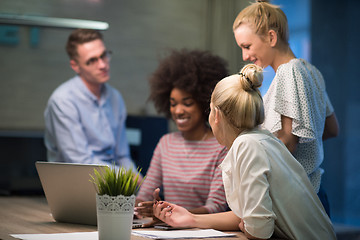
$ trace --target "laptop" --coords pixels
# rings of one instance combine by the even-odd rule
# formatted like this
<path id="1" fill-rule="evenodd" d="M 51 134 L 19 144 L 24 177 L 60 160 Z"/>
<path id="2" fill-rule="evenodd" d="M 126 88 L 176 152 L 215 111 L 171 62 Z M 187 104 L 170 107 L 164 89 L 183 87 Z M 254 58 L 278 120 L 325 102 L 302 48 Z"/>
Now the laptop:
<path id="1" fill-rule="evenodd" d="M 91 225 L 97 225 L 96 202 L 96 192 L 94 184 L 90 180 L 90 174 L 94 175 L 94 169 L 100 170 L 100 169 L 108 166 L 104 165 L 80 164 L 70 163 L 49 162 L 41 161 L 37 161 L 35 164 L 52 216 L 58 222 L 73 223 Z M 139 220 L 133 222 L 133 227 L 139 227 L 144 222 Z"/>

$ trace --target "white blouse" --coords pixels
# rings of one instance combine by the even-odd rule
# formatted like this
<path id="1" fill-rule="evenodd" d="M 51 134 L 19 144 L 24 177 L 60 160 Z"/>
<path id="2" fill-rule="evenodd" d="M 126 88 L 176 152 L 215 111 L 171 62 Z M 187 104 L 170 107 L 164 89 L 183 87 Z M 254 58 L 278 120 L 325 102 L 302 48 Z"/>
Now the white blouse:
<path id="1" fill-rule="evenodd" d="M 265 110 L 265 120 L 262 126 L 274 134 L 278 131 L 282 129 L 281 122 L 281 115 L 286 116 L 293 119 L 292 126 L 292 134 L 299 136 L 299 143 L 293 156 L 302 164 L 312 183 L 316 192 L 319 191 L 323 170 L 319 167 L 324 158 L 322 136 L 326 117 L 331 115 L 334 111 L 325 89 L 325 83 L 322 74 L 312 65 L 308 62 L 302 59 L 292 59 L 290 62 L 280 65 L 272 82 L 268 91 L 263 98 Z"/>
<path id="2" fill-rule="evenodd" d="M 313 188 L 303 168 L 287 149 L 284 144 L 267 130 L 254 130 L 238 135 L 221 165 L 223 179 L 226 196 L 229 206 L 234 213 L 244 221 L 246 232 L 258 238 L 270 238 L 273 234 L 277 237 L 288 239 L 336 239 L 331 222 Z"/>

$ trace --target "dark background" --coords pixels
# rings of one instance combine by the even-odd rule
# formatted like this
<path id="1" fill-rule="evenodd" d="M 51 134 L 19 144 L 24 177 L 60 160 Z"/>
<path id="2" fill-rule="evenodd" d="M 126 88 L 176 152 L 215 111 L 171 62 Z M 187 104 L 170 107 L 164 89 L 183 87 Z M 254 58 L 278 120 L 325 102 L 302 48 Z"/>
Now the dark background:
<path id="1" fill-rule="evenodd" d="M 248 4 L 248 0 L 187 0 L 145 1 L 137 0 L 133 3 L 122 1 L 108 1 L 94 0 L 54 1 L 57 5 L 52 8 L 50 2 L 38 0 L 31 6 L 25 1 L 1 0 L 0 5 L 0 13 L 5 9 L 20 13 L 29 13 L 46 12 L 57 17 L 77 17 L 76 13 L 86 19 L 92 18 L 109 21 L 111 28 L 105 33 L 116 38 L 108 38 L 110 47 L 119 48 L 116 52 L 113 69 L 123 78 L 118 82 L 112 82 L 123 93 L 130 115 L 141 118 L 157 115 L 145 101 L 148 96 L 146 78 L 157 65 L 157 52 L 169 47 L 181 48 L 188 47 L 207 49 L 223 56 L 231 63 L 230 71 L 234 72 L 241 67 L 241 52 L 236 45 L 231 32 L 231 23 L 240 9 Z M 299 30 L 291 27 L 293 22 L 306 22 L 306 31 L 309 37 L 309 60 L 323 73 L 327 87 L 327 91 L 335 109 L 341 129 L 340 136 L 325 142 L 325 154 L 323 183 L 329 197 L 332 220 L 336 223 L 360 226 L 360 82 L 359 78 L 360 34 L 359 19 L 360 1 L 356 0 L 335 1 L 331 0 L 296 0 L 292 1 L 280 0 L 274 2 L 281 4 L 288 15 L 291 31 Z M 40 30 L 40 41 L 38 47 L 24 47 L 22 43 L 14 46 L 0 45 L 0 187 L 2 194 L 33 194 L 39 192 L 37 175 L 34 165 L 34 161 L 46 159 L 42 138 L 42 113 L 49 95 L 56 86 L 72 76 L 63 47 L 68 31 L 56 30 Z M 37 93 L 47 93 L 38 98 L 27 98 L 28 91 L 39 85 L 44 86 Z M 138 146 L 132 148 L 134 156 L 144 154 L 151 155 L 151 150 Z M 162 133 L 161 128 L 149 124 L 145 127 L 150 129 L 155 139 Z M 24 66 L 38 67 L 42 56 L 50 56 L 39 69 L 28 71 Z M 61 8 L 61 4 L 74 6 L 74 8 Z M 158 140 L 146 140 L 150 145 L 155 144 Z M 78 5 L 83 5 L 87 11 L 81 11 Z M 20 105 L 29 111 L 19 110 Z M 31 60 L 24 61 L 30 53 Z M 57 70 L 45 71 L 56 66 Z M 217 15 L 220 11 L 223 15 L 222 19 Z M 21 112 L 27 112 L 26 116 L 22 117 Z M 14 59 L 14 63 L 6 64 Z M 56 14 L 61 11 L 66 14 Z M 66 73 L 66 78 L 60 75 Z M 11 99 L 12 94 L 17 98 Z M 116 6 L 112 10 L 109 6 Z M 14 111 L 9 112 L 12 106 Z"/>

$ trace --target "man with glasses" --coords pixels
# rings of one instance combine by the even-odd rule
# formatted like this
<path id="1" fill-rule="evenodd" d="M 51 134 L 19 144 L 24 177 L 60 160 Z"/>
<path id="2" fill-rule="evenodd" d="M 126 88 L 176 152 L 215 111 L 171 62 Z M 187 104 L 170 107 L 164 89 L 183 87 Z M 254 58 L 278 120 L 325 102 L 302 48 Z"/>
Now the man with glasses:
<path id="1" fill-rule="evenodd" d="M 122 166 L 136 170 L 136 168 L 130 157 L 129 148 L 125 131 L 125 122 L 127 115 L 124 101 L 120 93 L 115 89 L 105 82 L 109 81 L 110 60 L 111 52 L 105 47 L 102 35 L 99 31 L 84 29 L 77 29 L 70 34 L 66 47 L 66 50 L 70 58 L 70 65 L 77 75 L 61 85 L 54 91 L 49 100 L 44 114 L 46 127 L 45 132 L 45 144 L 47 148 L 48 161 L 93 164 L 106 164 L 110 166 Z"/>

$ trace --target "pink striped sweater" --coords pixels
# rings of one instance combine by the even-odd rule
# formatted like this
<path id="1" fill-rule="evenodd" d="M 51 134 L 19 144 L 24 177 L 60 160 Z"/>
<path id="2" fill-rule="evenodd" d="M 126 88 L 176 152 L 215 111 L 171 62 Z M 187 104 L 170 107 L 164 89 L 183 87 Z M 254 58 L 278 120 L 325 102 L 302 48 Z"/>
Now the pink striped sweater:
<path id="1" fill-rule="evenodd" d="M 214 137 L 203 141 L 188 141 L 183 138 L 180 131 L 164 135 L 160 140 L 154 152 L 147 174 L 146 179 L 142 185 L 137 197 L 145 201 L 153 200 L 152 195 L 155 188 L 162 186 L 165 200 L 174 203 L 189 209 L 204 207 L 211 213 L 225 211 L 227 207 L 222 180 L 221 169 L 218 167 L 226 155 L 227 151 L 225 147 L 221 146 Z"/>

